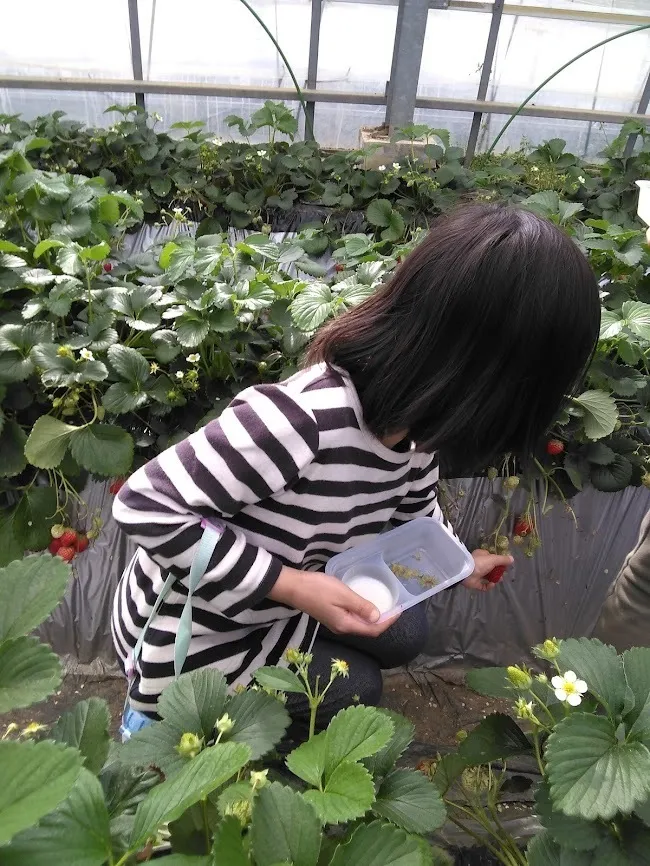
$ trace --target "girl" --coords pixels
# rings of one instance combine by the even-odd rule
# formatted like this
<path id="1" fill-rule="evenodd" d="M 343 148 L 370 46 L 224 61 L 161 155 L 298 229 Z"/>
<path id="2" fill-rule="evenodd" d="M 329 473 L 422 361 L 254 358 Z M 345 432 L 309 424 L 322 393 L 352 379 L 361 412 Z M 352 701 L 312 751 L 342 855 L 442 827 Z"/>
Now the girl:
<path id="1" fill-rule="evenodd" d="M 439 451 L 452 460 L 484 467 L 504 452 L 528 455 L 548 429 L 564 399 L 581 380 L 598 336 L 600 313 L 597 281 L 582 253 L 561 230 L 532 213 L 508 207 L 471 205 L 436 220 L 429 234 L 373 297 L 320 330 L 311 345 L 304 370 L 281 384 L 255 386 L 240 393 L 221 416 L 134 473 L 115 501 L 114 518 L 139 546 L 119 585 L 114 603 L 113 632 L 117 652 L 126 670 L 137 639 L 168 574 L 178 578 L 147 633 L 131 682 L 125 725 L 131 732 L 156 717 L 157 698 L 173 678 L 174 639 L 187 591 L 187 577 L 204 518 L 222 522 L 223 531 L 192 601 L 192 633 L 184 671 L 213 665 L 224 673 L 231 686 L 249 683 L 258 666 L 279 663 L 287 648 L 309 648 L 318 622 L 321 626 L 313 645 L 312 673 L 327 677 L 334 657 L 349 663 L 349 679 L 337 678 L 318 717 L 321 726 L 354 696 L 363 703 L 376 704 L 381 697 L 381 669 L 401 666 L 422 651 L 426 638 L 425 605 L 415 606 L 398 619 L 379 624 L 375 607 L 321 569 L 331 556 L 419 515 L 443 520 L 436 496 Z M 511 564 L 512 558 L 475 551 L 475 571 L 464 583 L 470 589 L 485 591 L 494 588 L 485 578 L 495 566 Z M 287 706 L 298 726 L 307 716 L 302 697 L 290 695 Z"/>

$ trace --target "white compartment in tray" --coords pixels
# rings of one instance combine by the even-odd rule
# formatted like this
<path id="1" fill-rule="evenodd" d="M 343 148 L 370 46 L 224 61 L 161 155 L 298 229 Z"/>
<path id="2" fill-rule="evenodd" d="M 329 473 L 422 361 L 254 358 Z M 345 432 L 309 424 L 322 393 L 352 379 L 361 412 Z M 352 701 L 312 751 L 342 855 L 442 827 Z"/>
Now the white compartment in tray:
<path id="1" fill-rule="evenodd" d="M 474 561 L 467 550 L 442 523 L 431 518 L 417 518 L 399 527 L 381 534 L 371 541 L 362 543 L 330 559 L 326 567 L 326 572 L 340 579 L 359 594 L 375 603 L 384 619 L 419 603 L 469 576 L 474 571 Z"/>

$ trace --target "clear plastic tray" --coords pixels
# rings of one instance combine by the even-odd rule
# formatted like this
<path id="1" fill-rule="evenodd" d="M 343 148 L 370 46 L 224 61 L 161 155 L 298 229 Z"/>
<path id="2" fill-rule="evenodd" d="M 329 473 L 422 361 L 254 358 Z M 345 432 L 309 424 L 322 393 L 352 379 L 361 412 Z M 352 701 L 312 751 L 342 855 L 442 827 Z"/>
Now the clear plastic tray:
<path id="1" fill-rule="evenodd" d="M 474 562 L 469 552 L 440 521 L 429 518 L 417 518 L 397 528 L 386 532 L 369 542 L 365 542 L 331 558 L 326 567 L 326 573 L 337 577 L 356 592 L 374 603 L 382 615 L 380 621 L 417 604 L 464 579 L 474 571 Z"/>

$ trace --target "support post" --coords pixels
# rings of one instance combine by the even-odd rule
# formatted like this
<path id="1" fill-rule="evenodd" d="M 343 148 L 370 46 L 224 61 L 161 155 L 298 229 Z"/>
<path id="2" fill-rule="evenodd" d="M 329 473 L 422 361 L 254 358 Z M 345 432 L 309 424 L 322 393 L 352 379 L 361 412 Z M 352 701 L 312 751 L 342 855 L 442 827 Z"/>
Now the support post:
<path id="1" fill-rule="evenodd" d="M 322 0 L 311 0 L 311 15 L 310 36 L 307 77 L 306 85 L 308 89 L 316 89 L 317 83 L 320 32 L 322 13 Z M 309 99 L 306 103 L 305 140 L 313 140 L 314 117 L 315 111 L 315 102 Z"/>
<path id="2" fill-rule="evenodd" d="M 141 48 L 138 7 L 138 0 L 128 0 L 129 22 L 130 32 L 133 77 L 135 81 L 143 81 L 143 74 Z M 135 102 L 140 108 L 145 109 L 145 96 L 143 91 L 135 91 Z"/>
<path id="3" fill-rule="evenodd" d="M 477 95 L 477 100 L 484 101 L 486 97 L 492 70 L 501 20 L 504 6 L 504 0 L 494 0 L 491 21 Z M 482 117 L 482 112 L 474 112 L 465 155 L 465 166 L 470 166 L 475 153 Z"/>
<path id="4" fill-rule="evenodd" d="M 637 115 L 645 115 L 647 111 L 650 100 L 650 71 L 649 71 L 637 110 Z M 638 137 L 636 133 L 632 133 L 628 138 L 624 152 L 624 157 L 630 157 L 633 152 L 637 137 Z"/>
<path id="5" fill-rule="evenodd" d="M 399 0 L 395 37 L 390 79 L 387 90 L 387 100 L 386 123 L 391 134 L 395 129 L 403 127 L 412 122 L 416 103 L 418 85 L 429 7 L 429 0 Z"/>

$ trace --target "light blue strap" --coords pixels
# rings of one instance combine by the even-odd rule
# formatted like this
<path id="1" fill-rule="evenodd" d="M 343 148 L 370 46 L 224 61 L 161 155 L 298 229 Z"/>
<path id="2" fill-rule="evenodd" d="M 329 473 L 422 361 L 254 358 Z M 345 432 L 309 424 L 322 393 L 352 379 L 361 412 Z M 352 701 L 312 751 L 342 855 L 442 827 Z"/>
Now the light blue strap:
<path id="1" fill-rule="evenodd" d="M 223 525 L 215 525 L 204 520 L 201 524 L 204 531 L 195 551 L 188 578 L 188 593 L 178 625 L 174 646 L 174 667 L 175 677 L 180 676 L 187 656 L 192 633 L 192 601 L 193 593 L 206 572 L 215 548 L 224 530 Z M 140 656 L 147 631 L 178 578 L 175 574 L 170 573 L 167 577 L 141 632 L 131 655 L 130 666 L 127 670 L 127 677 L 131 681 L 135 672 L 135 666 Z"/>

